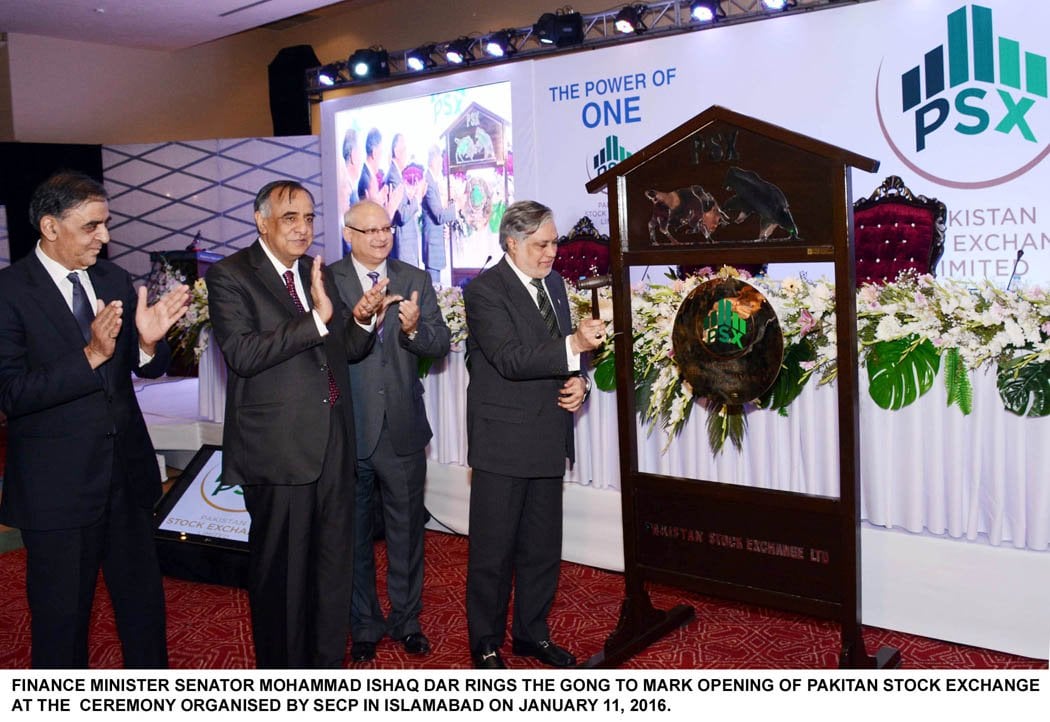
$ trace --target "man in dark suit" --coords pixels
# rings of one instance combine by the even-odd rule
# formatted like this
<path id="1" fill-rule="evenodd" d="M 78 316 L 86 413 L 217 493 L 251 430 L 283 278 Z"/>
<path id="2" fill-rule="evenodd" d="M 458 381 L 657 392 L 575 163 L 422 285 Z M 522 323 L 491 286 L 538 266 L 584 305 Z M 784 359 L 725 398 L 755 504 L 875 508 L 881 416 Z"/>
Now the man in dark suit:
<path id="1" fill-rule="evenodd" d="M 574 666 L 574 656 L 551 641 L 547 620 L 558 582 L 562 531 L 562 488 L 566 457 L 574 462 L 573 413 L 581 407 L 590 384 L 581 369 L 580 354 L 599 346 L 604 339 L 604 324 L 598 319 L 582 319 L 573 332 L 564 281 L 551 267 L 557 253 L 558 235 L 550 209 L 533 201 L 521 201 L 507 207 L 499 230 L 504 259 L 466 285 L 464 293 L 470 378 L 467 397 L 468 462 L 472 469 L 466 606 L 469 639 L 476 668 L 503 668 L 499 650 L 503 642 L 511 580 L 514 575 L 515 606 L 512 630 L 513 652 L 558 667 Z"/>
<path id="2" fill-rule="evenodd" d="M 424 264 L 434 283 L 441 283 L 441 272 L 447 264 L 445 239 L 446 225 L 455 220 L 457 211 L 455 203 L 450 201 L 447 205 L 442 201 L 442 167 L 443 157 L 441 148 L 435 144 L 428 152 L 428 164 L 425 176 L 425 191 L 421 204 L 421 209 L 423 240 L 422 249 Z"/>
<path id="3" fill-rule="evenodd" d="M 408 162 L 407 147 L 403 134 L 398 133 L 393 136 L 391 151 L 391 162 L 386 181 L 392 199 L 400 188 L 400 196 L 394 210 L 391 214 L 391 224 L 394 230 L 394 257 L 403 262 L 414 267 L 419 267 L 419 253 L 420 231 L 419 220 L 420 200 L 426 189 L 426 184 L 421 182 L 411 186 L 404 182 L 403 172 Z"/>
<path id="4" fill-rule="evenodd" d="M 345 305 L 355 305 L 364 292 L 385 278 L 389 280 L 388 291 L 405 299 L 388 309 L 381 324 L 379 337 L 366 357 L 349 365 L 357 436 L 357 492 L 356 496 L 353 600 L 351 608 L 352 659 L 358 663 L 374 659 L 377 643 L 387 634 L 400 641 L 409 654 L 427 654 L 431 647 L 418 622 L 422 606 L 426 463 L 425 448 L 432 436 L 423 401 L 423 388 L 418 376 L 419 360 L 445 357 L 450 347 L 450 332 L 443 319 L 427 273 L 389 257 L 392 247 L 391 220 L 381 205 L 364 200 L 349 209 L 345 217 L 344 237 L 352 253 L 331 267 L 337 288 Z M 388 562 L 387 587 L 391 613 L 385 618 L 376 594 L 372 518 L 376 483 L 380 487 Z"/>
<path id="5" fill-rule="evenodd" d="M 257 194 L 254 208 L 259 237 L 255 243 L 210 267 L 206 278 L 214 336 L 229 367 L 224 434 L 223 472 L 225 483 L 241 485 L 250 518 L 249 598 L 258 667 L 342 667 L 345 654 L 352 586 L 344 567 L 351 557 L 354 480 L 354 425 L 347 361 L 365 356 L 373 341 L 374 316 L 382 307 L 385 282 L 363 296 L 351 312 L 344 308 L 321 261 L 304 256 L 313 241 L 314 204 L 310 192 L 297 182 L 284 180 L 266 184 Z"/>
<path id="6" fill-rule="evenodd" d="M 162 492 L 157 461 L 135 394 L 129 372 L 152 379 L 164 373 L 171 355 L 163 337 L 187 307 L 188 289 L 181 284 L 148 308 L 145 287 L 136 292 L 128 272 L 97 256 L 110 238 L 107 195 L 101 184 L 79 173 L 60 171 L 37 188 L 31 200 L 29 217 L 41 236 L 35 251 L 0 273 L 0 408 L 9 420 L 9 446 L 0 522 L 19 528 L 27 551 L 26 585 L 32 618 L 32 665 L 38 668 L 86 668 L 88 664 L 88 629 L 98 573 L 101 567 L 114 609 L 126 667 L 166 668 L 167 660 L 163 586 L 153 542 L 152 507 Z"/>
<path id="7" fill-rule="evenodd" d="M 367 199 L 382 203 L 379 196 L 380 184 L 378 177 L 382 136 L 380 131 L 376 128 L 371 128 L 366 136 L 365 145 L 365 158 L 362 164 L 360 176 L 357 182 L 357 196 L 358 200 Z"/>

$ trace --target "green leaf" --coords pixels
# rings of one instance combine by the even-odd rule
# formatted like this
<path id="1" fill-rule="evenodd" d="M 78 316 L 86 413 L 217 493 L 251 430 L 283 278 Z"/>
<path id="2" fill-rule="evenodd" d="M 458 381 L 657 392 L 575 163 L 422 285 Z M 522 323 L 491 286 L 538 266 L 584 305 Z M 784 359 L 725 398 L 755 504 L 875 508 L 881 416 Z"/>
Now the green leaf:
<path id="1" fill-rule="evenodd" d="M 609 354 L 598 363 L 594 369 L 593 380 L 598 389 L 608 392 L 616 390 L 616 377 L 615 358 L 614 354 Z"/>
<path id="2" fill-rule="evenodd" d="M 920 341 L 913 335 L 900 339 L 876 343 L 871 349 L 866 361 L 869 383 L 869 395 L 883 409 L 898 410 L 912 403 L 931 388 L 939 369 L 940 358 L 936 349 L 929 340 Z"/>
<path id="3" fill-rule="evenodd" d="M 783 416 L 787 416 L 786 409 L 801 393 L 809 377 L 800 364 L 817 359 L 815 350 L 810 342 L 803 340 L 788 346 L 784 353 L 780 372 L 773 384 L 759 400 L 759 406 L 777 411 Z"/>
<path id="4" fill-rule="evenodd" d="M 709 445 L 714 456 L 718 456 L 724 448 L 725 441 L 728 439 L 738 451 L 742 450 L 742 445 L 747 426 L 746 417 L 742 406 L 729 406 L 717 403 L 708 408 L 707 427 Z"/>
<path id="5" fill-rule="evenodd" d="M 973 390 L 968 371 L 961 357 L 957 348 L 950 348 L 945 350 L 942 356 L 944 363 L 944 372 L 947 395 L 947 406 L 957 405 L 964 415 L 969 415 L 972 411 Z"/>
<path id="6" fill-rule="evenodd" d="M 644 377 L 636 380 L 635 392 L 636 410 L 645 418 L 648 412 L 652 388 L 652 384 L 657 377 L 658 373 L 655 367 L 652 367 Z"/>
<path id="7" fill-rule="evenodd" d="M 434 359 L 421 356 L 418 360 L 418 375 L 420 379 L 426 378 L 433 364 Z"/>
<path id="8" fill-rule="evenodd" d="M 1050 415 L 1050 362 L 1022 364 L 1001 363 L 998 368 L 997 387 L 1006 409 L 1019 416 L 1040 417 Z"/>

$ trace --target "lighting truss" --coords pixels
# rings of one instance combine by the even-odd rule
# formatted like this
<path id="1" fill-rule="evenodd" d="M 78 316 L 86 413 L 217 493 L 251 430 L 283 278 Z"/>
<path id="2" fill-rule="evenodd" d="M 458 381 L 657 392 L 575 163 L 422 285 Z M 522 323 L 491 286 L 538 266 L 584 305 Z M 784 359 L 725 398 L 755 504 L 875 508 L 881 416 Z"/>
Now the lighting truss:
<path id="1" fill-rule="evenodd" d="M 719 15 L 717 23 L 695 22 L 691 16 L 692 0 L 675 0 L 628 5 L 640 11 L 640 19 L 646 28 L 644 34 L 622 34 L 615 29 L 615 22 L 624 5 L 604 12 L 582 15 L 567 8 L 551 13 L 544 13 L 534 25 L 441 42 L 401 51 L 390 51 L 388 55 L 388 78 L 384 76 L 355 77 L 345 60 L 307 71 L 306 76 L 307 94 L 311 101 L 319 102 L 326 92 L 385 80 L 402 80 L 407 77 L 452 72 L 469 66 L 473 68 L 580 48 L 592 48 L 758 20 L 769 20 L 800 13 L 839 7 L 873 0 L 788 0 L 783 12 L 770 12 L 763 0 L 722 0 L 716 4 L 725 16 Z M 513 51 L 501 57 L 486 54 L 484 41 L 503 33 Z M 449 61 L 445 55 L 450 47 L 464 54 L 464 62 L 457 64 Z M 552 20 L 567 24 L 571 19 L 573 32 L 554 33 Z M 322 74 L 334 81 L 331 86 L 320 81 Z M 576 17 L 580 16 L 581 32 L 575 30 Z"/>

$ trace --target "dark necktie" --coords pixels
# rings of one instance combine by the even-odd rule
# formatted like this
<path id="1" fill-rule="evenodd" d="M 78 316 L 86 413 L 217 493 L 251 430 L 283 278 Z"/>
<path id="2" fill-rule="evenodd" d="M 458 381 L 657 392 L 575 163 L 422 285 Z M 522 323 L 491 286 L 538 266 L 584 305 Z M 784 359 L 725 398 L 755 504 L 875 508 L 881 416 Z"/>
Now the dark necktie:
<path id="1" fill-rule="evenodd" d="M 561 336 L 554 310 L 549 296 L 546 290 L 542 279 L 532 279 L 530 283 L 536 288 L 537 294 L 537 302 L 539 310 L 550 334 L 553 338 L 557 338 Z"/>
<path id="2" fill-rule="evenodd" d="M 372 282 L 373 289 L 378 283 L 380 279 L 380 274 L 376 271 L 371 271 L 366 274 Z M 376 330 L 378 340 L 382 343 L 383 338 L 382 334 L 383 328 L 383 323 L 381 319 Z"/>
<path id="3" fill-rule="evenodd" d="M 297 310 L 301 313 L 307 312 L 296 291 L 294 281 L 294 275 L 292 271 L 285 271 L 283 275 L 286 288 Z M 327 372 L 329 391 L 329 403 L 334 404 L 340 397 L 340 393 L 332 372 L 329 368 Z"/>
<path id="4" fill-rule="evenodd" d="M 72 283 L 72 310 L 85 341 L 90 341 L 91 335 L 91 325 L 95 315 L 89 304 L 86 292 L 81 283 L 78 272 L 68 273 L 67 278 Z"/>

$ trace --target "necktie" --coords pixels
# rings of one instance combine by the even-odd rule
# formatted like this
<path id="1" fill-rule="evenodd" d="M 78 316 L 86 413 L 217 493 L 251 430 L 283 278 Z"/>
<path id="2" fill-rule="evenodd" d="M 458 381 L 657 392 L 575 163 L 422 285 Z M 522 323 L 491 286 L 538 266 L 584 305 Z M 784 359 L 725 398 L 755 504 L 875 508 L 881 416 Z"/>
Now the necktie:
<path id="1" fill-rule="evenodd" d="M 372 271 L 365 274 L 372 280 L 372 287 L 375 287 L 378 283 L 380 277 L 378 271 Z M 383 331 L 383 322 L 381 319 L 377 327 L 377 337 L 381 344 L 383 339 L 382 333 Z"/>
<path id="2" fill-rule="evenodd" d="M 552 337 L 557 338 L 561 336 L 554 310 L 549 296 L 546 290 L 542 279 L 532 279 L 530 283 L 536 288 L 538 308 L 543 318 L 549 332 Z"/>
<path id="3" fill-rule="evenodd" d="M 285 271 L 283 275 L 286 288 L 297 310 L 301 313 L 305 313 L 306 311 L 296 291 L 294 281 L 294 275 L 292 271 Z M 340 397 L 340 393 L 332 372 L 328 368 L 327 373 L 329 392 L 329 403 L 334 404 Z"/>
<path id="4" fill-rule="evenodd" d="M 78 273 L 76 271 L 68 273 L 67 278 L 72 283 L 72 311 L 77 321 L 85 341 L 89 341 L 91 337 L 91 331 L 90 327 L 95 315 L 89 304 L 86 292 L 81 283 Z"/>

